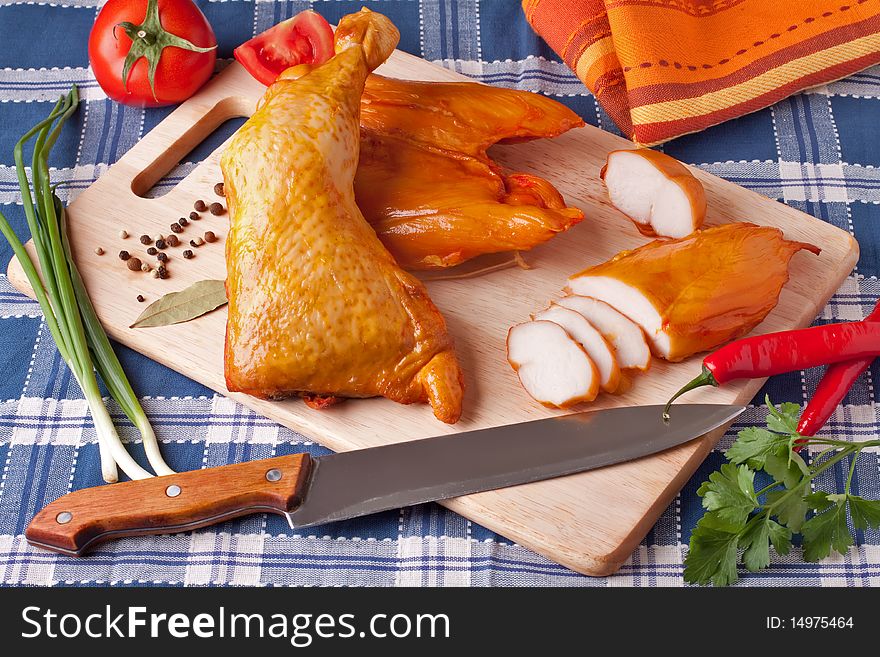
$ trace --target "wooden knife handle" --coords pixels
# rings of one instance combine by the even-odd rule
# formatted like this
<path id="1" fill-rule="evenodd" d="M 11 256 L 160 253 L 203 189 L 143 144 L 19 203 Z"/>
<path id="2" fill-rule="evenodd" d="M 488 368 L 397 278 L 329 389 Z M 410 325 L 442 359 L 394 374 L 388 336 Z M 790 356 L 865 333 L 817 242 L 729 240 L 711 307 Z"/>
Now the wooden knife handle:
<path id="1" fill-rule="evenodd" d="M 29 524 L 25 534 L 30 544 L 77 557 L 98 543 L 119 537 L 187 531 L 257 512 L 289 513 L 300 505 L 308 484 L 312 463 L 308 454 L 303 453 L 79 490 L 59 498 L 42 509 Z"/>

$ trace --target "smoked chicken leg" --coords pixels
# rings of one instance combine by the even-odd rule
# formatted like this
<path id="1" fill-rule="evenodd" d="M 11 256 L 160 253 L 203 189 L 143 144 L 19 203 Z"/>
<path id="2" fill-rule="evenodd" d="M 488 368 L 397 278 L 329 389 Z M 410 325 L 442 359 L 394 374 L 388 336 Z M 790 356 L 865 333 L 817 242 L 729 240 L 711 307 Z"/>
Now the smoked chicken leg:
<path id="1" fill-rule="evenodd" d="M 356 202 L 382 241 L 403 268 L 418 270 L 453 266 L 480 254 L 531 249 L 584 219 L 581 210 L 567 206 L 558 191 L 545 179 L 525 173 L 504 174 L 485 152 L 494 143 L 556 136 L 584 123 L 574 112 L 553 100 L 537 94 L 467 82 L 423 82 L 392 79 L 372 74 L 368 79 L 361 108 L 361 156 L 355 182 Z"/>
<path id="2" fill-rule="evenodd" d="M 236 134 L 221 160 L 231 223 L 226 249 L 229 308 L 225 355 L 225 373 L 228 389 L 272 399 L 295 395 L 347 397 L 383 396 L 401 403 L 429 401 L 438 419 L 452 423 L 460 417 L 462 396 L 462 376 L 443 319 L 420 282 L 399 268 L 358 209 L 352 190 L 359 152 L 359 105 L 367 75 L 391 54 L 400 34 L 383 15 L 365 10 L 342 18 L 337 31 L 335 57 L 296 80 L 297 73 L 283 74 L 267 91 L 258 110 Z"/>

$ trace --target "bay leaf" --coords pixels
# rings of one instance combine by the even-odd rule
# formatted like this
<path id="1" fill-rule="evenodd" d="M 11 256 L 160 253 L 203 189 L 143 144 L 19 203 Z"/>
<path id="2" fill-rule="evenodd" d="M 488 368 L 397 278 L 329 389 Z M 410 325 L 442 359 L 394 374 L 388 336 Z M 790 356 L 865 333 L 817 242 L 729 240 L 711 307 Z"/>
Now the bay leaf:
<path id="1" fill-rule="evenodd" d="M 225 287 L 225 280 L 203 280 L 195 283 L 181 291 L 168 293 L 149 305 L 129 328 L 160 327 L 185 322 L 201 316 L 227 303 Z"/>

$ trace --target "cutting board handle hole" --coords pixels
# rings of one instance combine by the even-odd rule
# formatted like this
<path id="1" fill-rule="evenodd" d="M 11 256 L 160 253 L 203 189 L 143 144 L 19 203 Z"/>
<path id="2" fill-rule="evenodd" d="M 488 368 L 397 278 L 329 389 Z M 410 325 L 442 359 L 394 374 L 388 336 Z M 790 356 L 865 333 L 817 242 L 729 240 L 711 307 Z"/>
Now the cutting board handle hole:
<path id="1" fill-rule="evenodd" d="M 236 98 L 227 98 L 218 102 L 196 119 L 182 116 L 180 121 L 163 121 L 154 130 L 165 130 L 166 134 L 155 135 L 165 143 L 165 148 L 160 148 L 157 156 L 131 180 L 131 191 L 141 198 L 158 198 L 167 194 L 203 161 L 217 152 L 244 122 L 253 110 L 251 104 Z M 188 108 L 181 107 L 169 116 L 169 120 L 181 110 Z"/>

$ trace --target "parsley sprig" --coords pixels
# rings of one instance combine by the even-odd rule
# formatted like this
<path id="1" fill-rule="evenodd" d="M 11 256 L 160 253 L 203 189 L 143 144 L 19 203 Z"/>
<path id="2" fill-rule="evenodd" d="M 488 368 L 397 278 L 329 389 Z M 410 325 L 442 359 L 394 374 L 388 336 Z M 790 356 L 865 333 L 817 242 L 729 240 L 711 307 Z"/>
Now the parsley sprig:
<path id="1" fill-rule="evenodd" d="M 739 432 L 738 438 L 725 453 L 728 461 L 697 489 L 706 511 L 692 532 L 684 572 L 686 582 L 700 584 L 729 585 L 738 579 L 737 566 L 740 560 L 749 571 L 760 570 L 770 565 L 770 547 L 783 556 L 791 550 L 793 535 L 801 534 L 804 560 L 815 561 L 828 556 L 832 550 L 844 554 L 854 542 L 848 519 L 855 529 L 880 528 L 880 500 L 867 500 L 850 492 L 858 454 L 867 447 L 880 446 L 880 440 L 850 442 L 821 437 L 804 437 L 797 433 L 799 405 L 786 402 L 777 408 L 766 398 L 768 409 L 767 428 L 752 427 Z M 814 491 L 810 483 L 819 475 L 846 458 L 849 462 L 848 476 L 842 493 Z M 794 447 L 812 445 L 824 448 L 807 464 Z M 773 480 L 761 489 L 755 490 L 755 474 L 762 471 Z"/>

